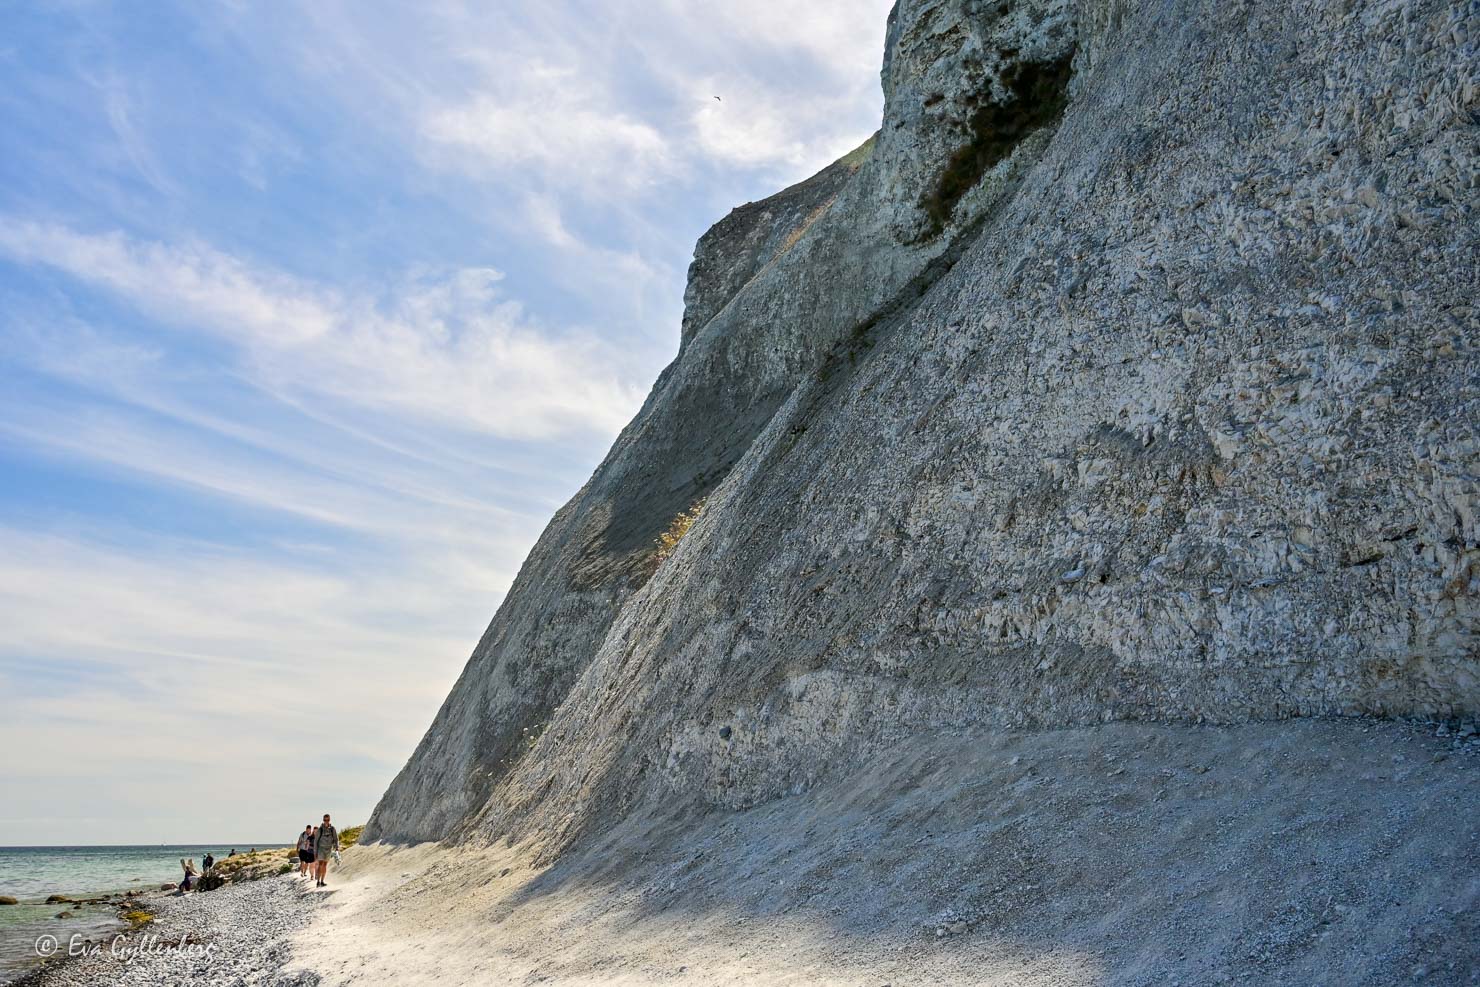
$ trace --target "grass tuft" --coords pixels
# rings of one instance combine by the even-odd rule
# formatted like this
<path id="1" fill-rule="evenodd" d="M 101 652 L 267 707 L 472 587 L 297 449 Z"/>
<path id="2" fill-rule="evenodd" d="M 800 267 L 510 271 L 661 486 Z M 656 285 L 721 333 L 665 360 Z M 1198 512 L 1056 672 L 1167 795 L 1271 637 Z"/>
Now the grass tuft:
<path id="1" fill-rule="evenodd" d="M 687 511 L 681 512 L 671 521 L 669 527 L 656 538 L 657 550 L 655 554 L 655 562 L 659 565 L 673 554 L 679 543 L 697 521 L 705 504 L 705 498 L 699 498 Z"/>

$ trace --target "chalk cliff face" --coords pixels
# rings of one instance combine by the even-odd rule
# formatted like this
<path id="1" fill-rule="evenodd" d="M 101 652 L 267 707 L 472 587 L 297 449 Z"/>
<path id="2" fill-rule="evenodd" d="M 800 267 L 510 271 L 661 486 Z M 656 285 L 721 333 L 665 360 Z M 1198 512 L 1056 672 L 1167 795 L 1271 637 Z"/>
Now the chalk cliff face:
<path id="1" fill-rule="evenodd" d="M 1047 726 L 1126 719 L 1224 722 L 1321 714 L 1456 716 L 1480 711 L 1476 592 L 1480 590 L 1480 383 L 1475 356 L 1480 61 L 1465 5 L 1436 2 L 1221 0 L 899 0 L 887 31 L 882 129 L 865 146 L 808 181 L 735 211 L 701 239 L 690 274 L 680 353 L 588 484 L 552 519 L 429 732 L 377 807 L 367 836 L 394 841 L 519 835 L 555 850 L 645 798 L 740 806 L 803 788 L 919 731 L 944 726 Z M 702 497 L 703 514 L 669 559 L 656 563 L 655 538 Z"/>

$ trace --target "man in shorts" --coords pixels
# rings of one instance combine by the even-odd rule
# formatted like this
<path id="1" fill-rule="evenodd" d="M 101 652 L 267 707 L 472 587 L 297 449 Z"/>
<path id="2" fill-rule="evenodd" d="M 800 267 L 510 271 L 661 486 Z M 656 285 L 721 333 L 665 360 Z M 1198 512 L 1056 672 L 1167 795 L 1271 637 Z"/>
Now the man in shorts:
<path id="1" fill-rule="evenodd" d="M 315 850 L 315 839 L 312 824 L 306 824 L 304 832 L 300 834 L 297 843 L 297 849 L 300 866 L 299 871 L 300 876 L 308 876 L 310 867 L 314 864 Z"/>
<path id="2" fill-rule="evenodd" d="M 316 887 L 326 887 L 325 877 L 330 856 L 339 848 L 339 840 L 337 831 L 330 821 L 330 815 L 326 813 L 323 817 L 321 824 L 318 828 L 315 843 Z"/>

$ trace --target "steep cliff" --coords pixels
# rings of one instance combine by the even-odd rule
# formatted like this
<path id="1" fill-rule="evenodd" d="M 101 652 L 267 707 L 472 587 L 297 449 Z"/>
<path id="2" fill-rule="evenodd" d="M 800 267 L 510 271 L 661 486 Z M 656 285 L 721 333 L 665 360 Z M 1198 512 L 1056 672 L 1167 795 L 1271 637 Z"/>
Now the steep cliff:
<path id="1" fill-rule="evenodd" d="M 680 353 L 586 486 L 551 521 L 427 735 L 377 807 L 366 837 L 394 842 L 520 836 L 552 853 L 647 802 L 744 807 L 819 784 L 925 730 L 1038 727 L 1130 720 L 1229 722 L 1334 714 L 1452 718 L 1480 712 L 1477 624 L 1480 391 L 1475 357 L 1479 79 L 1473 10 L 1440 1 L 900 0 L 891 16 L 882 79 L 887 104 L 877 136 L 811 180 L 734 212 L 701 239 L 690 274 Z M 660 565 L 654 539 L 701 498 L 701 519 Z"/>

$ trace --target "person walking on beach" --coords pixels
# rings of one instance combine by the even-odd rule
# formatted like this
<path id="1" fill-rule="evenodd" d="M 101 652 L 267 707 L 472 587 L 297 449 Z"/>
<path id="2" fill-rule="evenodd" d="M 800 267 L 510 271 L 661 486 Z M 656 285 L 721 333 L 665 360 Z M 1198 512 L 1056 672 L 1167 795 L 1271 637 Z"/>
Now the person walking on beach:
<path id="1" fill-rule="evenodd" d="M 329 860 L 332 854 L 339 849 L 339 840 L 337 831 L 330 821 L 330 815 L 326 813 L 323 817 L 322 822 L 317 831 L 315 845 L 315 853 L 317 888 L 326 886 L 325 877 Z"/>
<path id="2" fill-rule="evenodd" d="M 300 863 L 299 875 L 304 877 L 308 876 L 310 866 L 314 863 L 315 851 L 315 833 L 311 824 L 306 824 L 304 832 L 300 834 L 297 843 L 297 850 Z"/>

